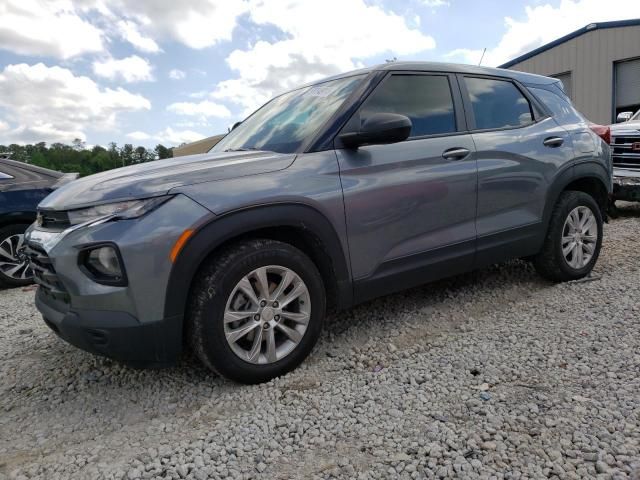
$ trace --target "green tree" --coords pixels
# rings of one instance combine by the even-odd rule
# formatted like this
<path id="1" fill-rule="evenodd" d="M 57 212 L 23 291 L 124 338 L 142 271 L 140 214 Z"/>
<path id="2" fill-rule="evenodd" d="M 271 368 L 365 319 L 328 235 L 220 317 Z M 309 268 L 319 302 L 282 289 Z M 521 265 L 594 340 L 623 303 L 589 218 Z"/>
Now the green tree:
<path id="1" fill-rule="evenodd" d="M 172 157 L 173 150 L 158 144 L 154 150 L 148 150 L 143 146 L 135 147 L 131 144 L 126 144 L 121 148 L 114 142 L 108 143 L 107 148 L 97 145 L 88 150 L 85 143 L 77 139 L 70 145 L 59 143 L 54 143 L 49 146 L 44 142 L 24 145 L 13 144 L 9 145 L 0 145 L 0 153 L 10 153 L 13 159 L 64 172 L 76 172 L 82 176 L 96 173 L 130 164 L 152 161 L 158 158 L 168 158 Z"/>
<path id="2" fill-rule="evenodd" d="M 133 161 L 133 153 L 134 149 L 132 144 L 126 144 L 121 148 L 120 153 L 120 158 L 122 162 L 122 166 L 130 165 Z"/>
<path id="3" fill-rule="evenodd" d="M 160 159 L 172 158 L 173 157 L 173 153 L 172 149 L 170 149 L 161 144 L 158 144 L 155 148 L 154 152 L 157 158 Z"/>

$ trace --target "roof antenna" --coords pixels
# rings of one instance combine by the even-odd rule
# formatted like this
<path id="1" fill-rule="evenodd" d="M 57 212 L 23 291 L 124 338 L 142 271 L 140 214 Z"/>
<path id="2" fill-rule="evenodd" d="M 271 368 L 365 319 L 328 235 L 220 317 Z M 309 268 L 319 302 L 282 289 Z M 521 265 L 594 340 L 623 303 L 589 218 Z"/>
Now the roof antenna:
<path id="1" fill-rule="evenodd" d="M 482 54 L 481 58 L 478 64 L 479 67 L 482 63 L 484 56 L 486 52 L 486 47 L 485 47 Z"/>

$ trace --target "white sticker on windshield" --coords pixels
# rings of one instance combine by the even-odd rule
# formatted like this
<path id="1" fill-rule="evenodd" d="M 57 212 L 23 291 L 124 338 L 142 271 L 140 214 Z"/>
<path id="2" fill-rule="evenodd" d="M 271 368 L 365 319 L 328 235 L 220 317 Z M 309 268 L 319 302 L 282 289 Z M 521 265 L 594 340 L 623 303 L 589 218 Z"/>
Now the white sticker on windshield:
<path id="1" fill-rule="evenodd" d="M 319 87 L 314 87 L 310 89 L 307 93 L 307 95 L 317 97 L 326 97 L 330 95 L 332 89 L 330 87 L 326 87 L 318 86 Z"/>

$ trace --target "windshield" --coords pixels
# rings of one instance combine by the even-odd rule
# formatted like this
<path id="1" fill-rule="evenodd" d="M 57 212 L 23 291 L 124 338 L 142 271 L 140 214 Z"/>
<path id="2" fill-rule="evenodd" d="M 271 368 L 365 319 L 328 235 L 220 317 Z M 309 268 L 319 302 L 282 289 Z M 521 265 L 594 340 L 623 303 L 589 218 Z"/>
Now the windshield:
<path id="1" fill-rule="evenodd" d="M 363 79 L 364 74 L 325 82 L 289 92 L 271 100 L 234 129 L 218 143 L 211 151 L 267 150 L 282 153 L 293 153 L 312 138 L 323 124 L 337 111 L 347 97 Z"/>

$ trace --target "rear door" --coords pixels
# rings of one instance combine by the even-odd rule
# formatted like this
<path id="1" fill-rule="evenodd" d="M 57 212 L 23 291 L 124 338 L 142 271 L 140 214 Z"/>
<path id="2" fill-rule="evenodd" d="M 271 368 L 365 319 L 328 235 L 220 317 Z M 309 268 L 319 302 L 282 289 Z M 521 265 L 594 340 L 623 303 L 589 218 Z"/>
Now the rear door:
<path id="1" fill-rule="evenodd" d="M 337 153 L 344 195 L 345 211 L 353 274 L 356 281 L 356 298 L 360 300 L 472 268 L 475 245 L 475 221 L 477 177 L 475 151 L 471 136 L 467 133 L 460 94 L 455 75 L 443 73 L 392 72 L 385 77 L 348 123 L 347 128 L 354 122 L 360 122 L 371 113 L 396 113 L 408 116 L 412 122 L 411 138 L 395 144 L 363 146 L 357 149 L 337 149 Z"/>
<path id="2" fill-rule="evenodd" d="M 542 222 L 548 188 L 559 170 L 569 165 L 573 156 L 572 139 L 568 132 L 562 128 L 543 110 L 538 102 L 524 87 L 508 78 L 459 75 L 468 120 L 477 152 L 478 177 L 477 230 L 478 237 L 476 267 L 515 257 L 536 253 L 544 233 Z"/>

